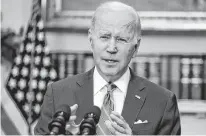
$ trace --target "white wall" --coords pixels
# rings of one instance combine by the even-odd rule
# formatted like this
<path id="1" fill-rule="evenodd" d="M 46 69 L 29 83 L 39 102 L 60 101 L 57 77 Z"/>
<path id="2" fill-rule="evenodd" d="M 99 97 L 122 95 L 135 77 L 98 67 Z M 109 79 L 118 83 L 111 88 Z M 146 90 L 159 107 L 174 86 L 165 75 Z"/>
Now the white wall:
<path id="1" fill-rule="evenodd" d="M 10 28 L 14 30 L 17 34 L 19 31 L 20 27 L 22 27 L 26 28 L 31 12 L 31 4 L 32 0 L 1 0 L 1 4 L 2 20 L 2 28 Z"/>
<path id="2" fill-rule="evenodd" d="M 156 35 L 158 36 L 143 36 L 141 45 L 139 50 L 143 53 L 182 53 L 206 53 L 206 39 L 205 35 L 203 36 L 183 36 L 185 35 L 177 36 L 162 36 Z"/>

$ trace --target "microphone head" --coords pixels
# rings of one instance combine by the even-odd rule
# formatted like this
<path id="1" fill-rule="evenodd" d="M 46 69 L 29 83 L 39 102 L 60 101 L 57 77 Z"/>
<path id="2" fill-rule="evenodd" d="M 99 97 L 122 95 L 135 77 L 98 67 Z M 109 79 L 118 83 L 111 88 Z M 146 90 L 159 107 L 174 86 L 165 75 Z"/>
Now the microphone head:
<path id="1" fill-rule="evenodd" d="M 71 111 L 70 106 L 69 106 L 65 104 L 63 105 L 61 105 L 57 110 L 53 117 L 53 118 L 49 124 L 48 123 L 48 127 L 52 134 L 65 134 L 65 127 L 66 123 L 69 119 L 71 114 Z"/>
<path id="2" fill-rule="evenodd" d="M 70 117 L 71 113 L 71 110 L 69 105 L 63 104 L 65 105 L 61 105 L 57 110 L 54 116 L 55 117 L 59 116 L 61 113 L 63 117 L 64 115 L 65 120 L 68 121 Z"/>
<path id="3" fill-rule="evenodd" d="M 98 123 L 100 118 L 101 112 L 100 108 L 96 106 L 94 106 L 90 108 L 89 113 L 88 111 L 86 115 L 85 113 L 85 118 L 84 116 L 85 119 L 89 117 L 92 117 L 97 125 L 97 123 Z"/>

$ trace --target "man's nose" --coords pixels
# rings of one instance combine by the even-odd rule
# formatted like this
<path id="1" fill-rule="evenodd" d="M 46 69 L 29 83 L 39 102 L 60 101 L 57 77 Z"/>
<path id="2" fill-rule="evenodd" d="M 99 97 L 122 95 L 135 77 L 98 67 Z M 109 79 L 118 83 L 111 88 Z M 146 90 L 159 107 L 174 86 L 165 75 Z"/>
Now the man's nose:
<path id="1" fill-rule="evenodd" d="M 109 44 L 108 42 L 107 52 L 111 53 L 112 54 L 117 53 L 118 49 L 117 51 L 116 41 L 114 37 L 113 36 L 110 40 Z"/>

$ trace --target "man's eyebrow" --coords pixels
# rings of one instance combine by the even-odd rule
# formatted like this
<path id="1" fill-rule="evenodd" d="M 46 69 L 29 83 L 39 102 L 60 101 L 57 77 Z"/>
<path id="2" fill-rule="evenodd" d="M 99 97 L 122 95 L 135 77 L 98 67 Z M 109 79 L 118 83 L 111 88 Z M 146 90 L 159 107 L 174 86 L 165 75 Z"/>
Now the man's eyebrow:
<path id="1" fill-rule="evenodd" d="M 110 32 L 105 30 L 99 29 L 99 33 L 102 34 L 108 34 L 106 35 L 110 34 Z"/>
<path id="2" fill-rule="evenodd" d="M 116 37 L 120 38 L 124 38 L 127 39 L 127 40 L 131 38 L 130 36 L 124 36 L 120 35 Z"/>

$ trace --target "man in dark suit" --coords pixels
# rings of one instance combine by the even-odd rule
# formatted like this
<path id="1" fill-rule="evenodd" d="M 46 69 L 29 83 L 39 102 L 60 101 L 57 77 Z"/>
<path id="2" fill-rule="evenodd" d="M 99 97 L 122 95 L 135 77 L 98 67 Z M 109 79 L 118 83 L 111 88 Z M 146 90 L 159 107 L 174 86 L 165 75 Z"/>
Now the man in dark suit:
<path id="1" fill-rule="evenodd" d="M 48 124 L 56 110 L 63 104 L 71 105 L 72 115 L 69 122 L 68 122 L 70 129 L 75 127 L 74 123 L 79 124 L 88 108 L 94 105 L 99 106 L 101 109 L 104 105 L 105 97 L 108 93 L 106 87 L 108 83 L 115 85 L 115 88 L 110 95 L 113 108 L 110 115 L 110 119 L 105 122 L 105 124 L 110 133 L 115 135 L 124 134 L 130 135 L 134 134 L 161 135 L 165 135 L 169 134 L 176 135 L 181 133 L 180 120 L 176 97 L 175 97 L 174 93 L 151 82 L 134 74 L 132 70 L 128 66 L 132 57 L 134 57 L 139 47 L 140 42 L 141 30 L 140 19 L 135 10 L 129 6 L 119 2 L 107 2 L 98 7 L 92 19 L 92 24 L 89 30 L 89 39 L 93 53 L 95 67 L 88 72 L 70 77 L 48 85 L 48 89 L 44 97 L 44 100 L 41 111 L 41 115 L 35 129 L 35 134 L 49 134 Z"/>

